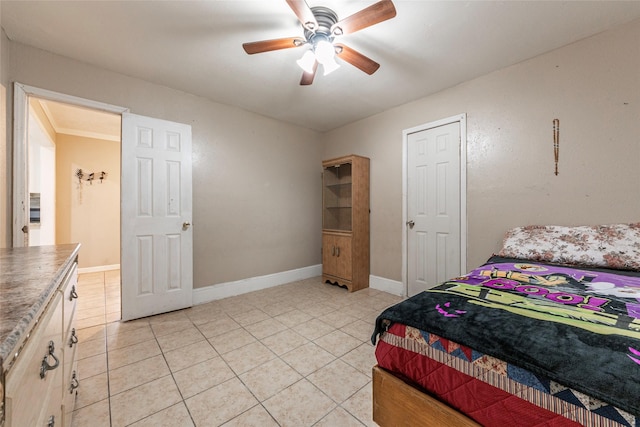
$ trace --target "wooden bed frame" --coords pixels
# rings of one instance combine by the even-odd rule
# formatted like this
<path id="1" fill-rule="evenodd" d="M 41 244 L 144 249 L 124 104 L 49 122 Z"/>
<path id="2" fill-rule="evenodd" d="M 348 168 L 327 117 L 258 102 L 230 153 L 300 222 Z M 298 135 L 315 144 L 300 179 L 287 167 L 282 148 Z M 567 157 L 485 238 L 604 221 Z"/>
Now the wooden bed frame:
<path id="1" fill-rule="evenodd" d="M 474 427 L 481 427 L 477 423 L 437 399 L 414 387 L 376 365 L 373 369 L 373 420 L 382 427 L 399 426 L 424 426 L 435 427 L 439 426 Z"/>

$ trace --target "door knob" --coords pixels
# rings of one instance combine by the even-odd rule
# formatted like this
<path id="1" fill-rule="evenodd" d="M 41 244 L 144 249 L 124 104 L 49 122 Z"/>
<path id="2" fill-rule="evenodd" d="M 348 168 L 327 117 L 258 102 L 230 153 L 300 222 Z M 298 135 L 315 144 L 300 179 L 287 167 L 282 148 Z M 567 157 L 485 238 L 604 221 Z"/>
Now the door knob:
<path id="1" fill-rule="evenodd" d="M 409 220 L 411 221 L 407 221 L 406 224 L 411 230 L 414 227 L 415 223 L 413 220 Z"/>
<path id="2" fill-rule="evenodd" d="M 187 230 L 191 225 L 191 223 L 189 222 L 184 222 L 182 225 L 183 230 Z"/>

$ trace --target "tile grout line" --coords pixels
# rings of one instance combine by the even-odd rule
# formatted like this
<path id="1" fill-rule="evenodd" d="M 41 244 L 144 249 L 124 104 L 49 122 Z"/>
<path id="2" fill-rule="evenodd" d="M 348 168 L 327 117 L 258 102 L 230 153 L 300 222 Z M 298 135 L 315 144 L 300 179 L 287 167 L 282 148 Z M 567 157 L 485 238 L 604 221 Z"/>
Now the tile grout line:
<path id="1" fill-rule="evenodd" d="M 195 427 L 196 423 L 190 410 L 187 404 L 183 394 L 179 387 L 175 378 L 174 373 L 169 364 L 166 358 L 165 352 L 159 342 L 158 337 L 150 322 L 149 325 L 155 340 L 159 348 L 164 361 L 166 363 L 175 386 L 181 399 L 181 402 L 187 411 L 189 417 L 192 422 Z M 148 415 L 139 420 L 134 421 L 137 422 L 150 417 L 174 405 L 173 404 L 154 413 Z M 194 324 L 191 322 L 192 326 Z"/>
<path id="2" fill-rule="evenodd" d="M 106 276 L 107 275 L 102 271 L 103 281 L 103 287 L 105 312 L 104 315 L 104 325 L 105 347 L 105 355 L 107 374 L 107 396 L 109 411 L 109 425 L 112 426 L 111 401 L 111 378 L 109 366 L 109 357 L 108 352 L 109 348 L 107 330 L 107 315 L 106 311 L 107 301 Z"/>

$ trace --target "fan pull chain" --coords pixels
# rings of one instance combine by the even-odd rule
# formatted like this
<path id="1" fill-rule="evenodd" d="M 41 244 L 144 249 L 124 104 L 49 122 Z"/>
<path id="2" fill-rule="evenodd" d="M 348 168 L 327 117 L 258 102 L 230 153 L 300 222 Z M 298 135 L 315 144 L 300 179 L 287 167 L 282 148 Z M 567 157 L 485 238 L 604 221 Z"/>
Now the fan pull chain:
<path id="1" fill-rule="evenodd" d="M 559 119 L 554 119 L 553 122 L 553 146 L 554 150 L 555 168 L 555 174 L 557 177 L 558 173 L 559 150 L 559 137 L 560 133 L 559 128 Z"/>

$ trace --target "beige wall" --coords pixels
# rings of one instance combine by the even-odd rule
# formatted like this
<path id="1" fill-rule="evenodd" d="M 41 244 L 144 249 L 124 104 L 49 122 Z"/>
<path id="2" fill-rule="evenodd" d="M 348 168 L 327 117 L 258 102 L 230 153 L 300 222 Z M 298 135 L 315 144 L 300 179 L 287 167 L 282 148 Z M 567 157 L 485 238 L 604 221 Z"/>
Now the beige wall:
<path id="1" fill-rule="evenodd" d="M 103 140 L 69 135 L 58 134 L 56 138 L 56 243 L 82 243 L 82 255 L 79 259 L 79 267 L 84 268 L 120 264 L 120 142 Z M 97 178 L 90 184 L 86 181 L 79 182 L 75 175 L 76 169 L 82 169 L 84 173 L 105 171 L 109 174 L 101 184 Z"/>
<path id="2" fill-rule="evenodd" d="M 467 113 L 468 267 L 477 266 L 499 249 L 503 233 L 510 227 L 528 224 L 589 224 L 640 221 L 640 55 L 640 20 L 627 25 L 476 79 L 442 92 L 333 131 L 324 136 L 324 157 L 333 157 L 352 152 L 371 157 L 371 175 L 372 275 L 401 281 L 402 203 L 402 130 L 461 113 Z M 559 175 L 554 177 L 552 122 L 554 118 L 560 119 L 561 133 Z"/>
<path id="3" fill-rule="evenodd" d="M 315 265 L 321 263 L 320 252 L 321 202 L 319 194 L 321 165 L 321 148 L 318 133 L 241 110 L 208 101 L 203 98 L 91 66 L 17 43 L 10 42 L 10 78 L 28 85 L 130 108 L 132 113 L 190 124 L 193 136 L 193 184 L 194 288 L 264 275 Z"/>

